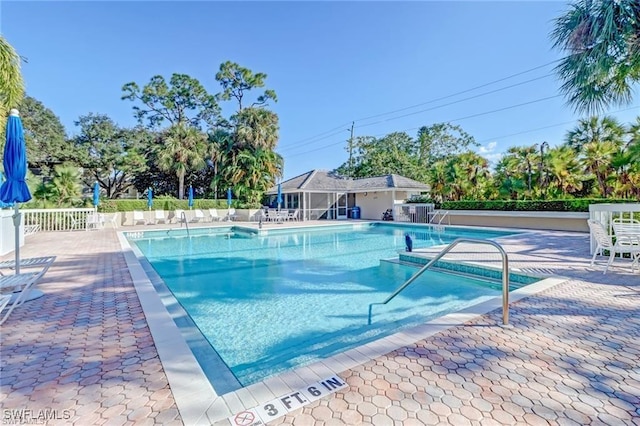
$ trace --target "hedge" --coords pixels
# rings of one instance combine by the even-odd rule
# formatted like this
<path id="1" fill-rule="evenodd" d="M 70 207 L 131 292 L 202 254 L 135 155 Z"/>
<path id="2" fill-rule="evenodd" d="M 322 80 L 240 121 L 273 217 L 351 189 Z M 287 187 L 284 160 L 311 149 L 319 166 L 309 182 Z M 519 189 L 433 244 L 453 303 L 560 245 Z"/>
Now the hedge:
<path id="1" fill-rule="evenodd" d="M 126 199 L 119 199 L 117 200 L 106 200 L 99 202 L 98 211 L 107 213 L 120 212 L 124 212 L 136 210 L 148 210 L 147 199 L 138 199 L 134 200 Z M 154 198 L 153 203 L 152 210 L 162 210 L 169 211 L 177 209 L 189 210 L 188 200 L 180 200 L 173 198 L 168 198 Z M 227 209 L 228 205 L 226 199 L 195 199 L 193 208 L 205 210 L 210 208 L 223 209 Z M 242 208 L 236 201 L 232 201 L 232 207 Z"/>
<path id="2" fill-rule="evenodd" d="M 449 201 L 443 202 L 440 208 L 446 210 L 485 210 L 508 211 L 547 211 L 570 212 L 589 212 L 589 204 L 608 203 L 637 203 L 639 200 L 611 199 L 589 199 L 583 198 L 581 199 L 551 200 L 500 200 L 474 201 L 470 200 L 456 201 Z"/>

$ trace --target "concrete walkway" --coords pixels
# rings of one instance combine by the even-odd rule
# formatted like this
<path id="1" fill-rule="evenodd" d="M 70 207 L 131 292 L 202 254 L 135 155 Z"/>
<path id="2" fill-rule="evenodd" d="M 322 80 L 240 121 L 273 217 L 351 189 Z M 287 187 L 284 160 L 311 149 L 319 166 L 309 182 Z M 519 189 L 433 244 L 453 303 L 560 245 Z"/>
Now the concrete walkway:
<path id="1" fill-rule="evenodd" d="M 276 420 L 273 424 L 320 425 L 343 424 L 403 425 L 442 424 L 464 425 L 507 424 L 640 424 L 640 273 L 631 273 L 628 260 L 617 261 L 607 275 L 589 268 L 588 238 L 583 234 L 541 232 L 501 239 L 515 269 L 565 276 L 567 281 L 544 292 L 511 305 L 511 327 L 500 327 L 501 312 L 497 311 L 361 365 L 340 375 L 350 386 Z M 41 233 L 28 237 L 21 256 L 58 255 L 39 287 L 46 295 L 16 309 L 2 327 L 0 371 L 0 404 L 4 423 L 25 424 L 39 414 L 53 419 L 46 424 L 182 424 L 182 423 L 113 229 L 84 232 Z M 461 260 L 498 262 L 499 258 L 482 247 L 466 246 L 452 256 Z"/>

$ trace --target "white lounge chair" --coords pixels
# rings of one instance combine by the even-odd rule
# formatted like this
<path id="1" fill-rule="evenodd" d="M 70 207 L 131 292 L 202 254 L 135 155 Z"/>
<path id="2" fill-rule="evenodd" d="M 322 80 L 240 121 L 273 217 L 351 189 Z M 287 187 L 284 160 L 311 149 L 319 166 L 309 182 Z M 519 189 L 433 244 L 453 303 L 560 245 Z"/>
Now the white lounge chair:
<path id="1" fill-rule="evenodd" d="M 20 306 L 26 300 L 31 289 L 44 273 L 44 271 L 40 271 L 38 272 L 32 272 L 10 275 L 0 276 L 0 291 L 3 292 L 1 305 L 6 311 L 0 320 L 0 324 L 4 323 L 14 309 Z M 6 300 L 6 296 L 9 296 L 9 301 Z"/>
<path id="2" fill-rule="evenodd" d="M 602 254 L 604 250 L 609 250 L 609 258 L 603 273 L 606 274 L 608 267 L 612 264 L 616 254 L 630 254 L 632 258 L 632 271 L 635 271 L 640 255 L 640 235 L 626 234 L 621 232 L 616 238 L 615 243 L 604 227 L 599 221 L 589 219 L 588 223 L 591 233 L 597 244 L 590 266 L 594 266 L 596 254 Z"/>
<path id="3" fill-rule="evenodd" d="M 144 214 L 142 211 L 135 211 L 134 209 L 133 214 L 133 225 L 139 224 L 141 222 L 146 225 L 147 224 L 147 220 L 145 219 Z"/>
<path id="4" fill-rule="evenodd" d="M 209 221 L 212 222 L 217 221 L 221 221 L 223 217 L 219 216 L 217 209 L 208 209 L 209 217 Z"/>
<path id="5" fill-rule="evenodd" d="M 176 223 L 182 223 L 186 221 L 186 215 L 184 210 L 180 209 L 176 209 L 174 212 L 174 218 Z"/>
<path id="6" fill-rule="evenodd" d="M 40 224 L 32 224 L 30 225 L 25 225 L 24 228 L 24 235 L 27 236 L 32 235 L 36 233 L 41 230 Z"/>
<path id="7" fill-rule="evenodd" d="M 201 209 L 196 209 L 195 211 L 194 209 L 194 215 L 191 219 L 191 222 L 197 222 L 204 221 L 205 216 Z"/>
<path id="8" fill-rule="evenodd" d="M 110 221 L 112 228 L 118 228 L 119 226 L 120 213 L 118 211 L 111 216 Z"/>
<path id="9" fill-rule="evenodd" d="M 166 218 L 164 212 L 164 210 L 155 210 L 154 215 L 154 224 L 165 223 L 166 225 Z"/>
<path id="10" fill-rule="evenodd" d="M 42 274 L 44 274 L 53 263 L 57 256 L 46 256 L 44 257 L 24 258 L 20 259 L 20 268 L 22 269 L 40 267 L 38 268 L 42 268 Z M 0 261 L 0 270 L 4 269 L 15 269 L 16 265 L 15 260 L 7 260 L 5 261 Z M 4 275 L 1 271 L 0 271 L 0 275 Z"/>
<path id="11" fill-rule="evenodd" d="M 96 213 L 92 213 L 88 215 L 87 214 L 86 223 L 86 230 L 93 229 L 102 229 L 104 226 L 104 215 L 102 214 Z"/>
<path id="12" fill-rule="evenodd" d="M 226 220 L 229 221 L 235 220 L 237 218 L 237 214 L 236 213 L 235 208 L 229 208 L 226 216 Z"/>

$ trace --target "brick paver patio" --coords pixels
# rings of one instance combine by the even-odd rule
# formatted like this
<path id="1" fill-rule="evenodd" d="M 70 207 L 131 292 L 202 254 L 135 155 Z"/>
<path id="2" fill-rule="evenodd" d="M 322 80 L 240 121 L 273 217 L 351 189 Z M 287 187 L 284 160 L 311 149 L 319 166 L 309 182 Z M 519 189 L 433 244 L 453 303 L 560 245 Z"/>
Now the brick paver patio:
<path id="1" fill-rule="evenodd" d="M 503 240 L 514 268 L 569 277 L 565 283 L 511 305 L 511 326 L 500 326 L 501 312 L 497 311 L 366 363 L 340 375 L 350 386 L 276 420 L 276 424 L 418 425 L 429 424 L 477 425 L 502 424 L 640 424 L 640 274 L 631 274 L 628 261 L 617 261 L 607 275 L 589 268 L 588 242 L 585 234 L 555 233 L 511 237 Z M 47 424 L 183 424 L 130 277 L 114 231 L 107 229 L 99 231 L 64 233 L 42 233 L 28 237 L 21 256 L 58 255 L 39 287 L 46 295 L 16 309 L 1 329 L 0 404 L 4 423 L 19 410 L 52 410 L 58 417 Z M 478 247 L 466 247 L 454 256 L 464 260 L 497 261 L 497 257 Z"/>

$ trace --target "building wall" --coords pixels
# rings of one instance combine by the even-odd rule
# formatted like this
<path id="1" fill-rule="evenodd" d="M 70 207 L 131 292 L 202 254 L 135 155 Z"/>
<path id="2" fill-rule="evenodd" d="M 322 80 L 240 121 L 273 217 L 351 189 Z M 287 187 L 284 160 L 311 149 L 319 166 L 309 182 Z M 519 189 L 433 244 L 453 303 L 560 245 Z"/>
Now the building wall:
<path id="1" fill-rule="evenodd" d="M 380 220 L 384 211 L 392 207 L 393 203 L 392 196 L 392 192 L 383 192 L 368 192 L 366 196 L 362 193 L 356 193 L 356 206 L 359 206 L 361 210 L 361 219 L 376 220 Z"/>
<path id="2" fill-rule="evenodd" d="M 459 211 L 451 210 L 441 224 L 481 226 L 532 229 L 588 232 L 587 220 L 589 217 L 589 213 L 566 212 L 529 212 L 489 211 Z"/>
<path id="3" fill-rule="evenodd" d="M 361 193 L 356 193 L 355 205 L 361 207 L 361 219 L 374 220 L 381 220 L 383 213 L 388 209 L 393 208 L 394 204 L 402 203 L 412 195 L 420 192 L 395 191 L 395 199 L 393 198 L 394 192 L 392 191 L 372 191 L 374 192 Z"/>

